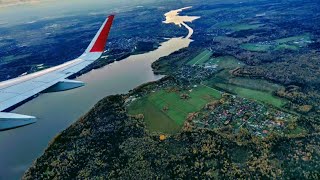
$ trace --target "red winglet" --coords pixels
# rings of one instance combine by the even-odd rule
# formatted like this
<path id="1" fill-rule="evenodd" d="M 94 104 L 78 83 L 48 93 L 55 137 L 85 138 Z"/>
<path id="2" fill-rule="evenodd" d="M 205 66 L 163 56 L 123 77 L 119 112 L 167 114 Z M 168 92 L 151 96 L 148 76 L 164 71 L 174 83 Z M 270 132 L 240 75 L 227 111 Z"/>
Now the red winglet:
<path id="1" fill-rule="evenodd" d="M 114 17 L 114 15 L 110 15 L 108 18 L 108 20 L 100 33 L 93 46 L 91 50 L 89 51 L 92 52 L 103 52 L 105 48 L 105 47 L 108 37 L 113 21 Z"/>

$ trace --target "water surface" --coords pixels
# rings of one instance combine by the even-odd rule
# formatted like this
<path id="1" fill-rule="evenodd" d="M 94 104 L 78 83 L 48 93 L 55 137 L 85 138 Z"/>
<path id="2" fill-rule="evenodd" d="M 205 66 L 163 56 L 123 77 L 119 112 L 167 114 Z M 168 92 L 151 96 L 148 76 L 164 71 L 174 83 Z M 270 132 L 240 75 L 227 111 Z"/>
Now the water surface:
<path id="1" fill-rule="evenodd" d="M 76 79 L 86 83 L 86 86 L 73 90 L 55 93 L 42 94 L 38 97 L 14 110 L 15 113 L 25 114 L 39 117 L 38 122 L 32 125 L 17 129 L 0 133 L 0 179 L 18 179 L 37 157 L 41 155 L 48 144 L 58 133 L 65 129 L 77 120 L 80 116 L 84 114 L 91 108 L 101 99 L 107 96 L 122 93 L 126 93 L 130 90 L 144 83 L 160 79 L 163 76 L 154 75 L 151 66 L 152 63 L 162 57 L 167 56 L 183 48 L 188 47 L 192 41 L 190 37 L 193 31 L 186 38 L 182 37 L 168 39 L 166 42 L 162 43 L 158 49 L 144 54 L 131 56 L 121 61 L 113 63 L 97 70 L 94 70 Z"/>

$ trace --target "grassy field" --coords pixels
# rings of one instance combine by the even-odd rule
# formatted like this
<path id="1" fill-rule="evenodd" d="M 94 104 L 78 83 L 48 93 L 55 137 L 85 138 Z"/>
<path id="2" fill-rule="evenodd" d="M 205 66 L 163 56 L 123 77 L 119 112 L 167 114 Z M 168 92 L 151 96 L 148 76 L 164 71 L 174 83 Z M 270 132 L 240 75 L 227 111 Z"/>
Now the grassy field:
<path id="1" fill-rule="evenodd" d="M 246 78 L 234 77 L 230 75 L 229 70 L 243 65 L 244 64 L 233 57 L 227 56 L 221 56 L 223 57 L 213 58 L 206 63 L 217 64 L 225 69 L 217 74 L 211 79 L 204 83 L 212 87 L 213 87 L 233 93 L 245 98 L 251 99 L 265 103 L 270 104 L 276 107 L 281 107 L 285 105 L 286 101 L 280 98 L 273 96 L 273 92 L 277 90 L 283 86 L 275 84 L 269 82 L 265 80 L 254 79 Z"/>
<path id="2" fill-rule="evenodd" d="M 242 49 L 255 52 L 265 52 L 271 49 L 272 47 L 271 45 L 257 44 L 249 43 L 245 43 L 247 44 L 242 44 L 241 47 Z"/>
<path id="3" fill-rule="evenodd" d="M 129 108 L 129 114 L 133 115 L 140 114 L 144 114 L 146 126 L 147 126 L 149 130 L 153 132 L 156 131 L 167 133 L 176 132 L 180 129 L 180 126 L 169 118 L 169 116 L 168 116 L 160 110 L 146 97 L 138 100 L 132 103 Z"/>
<path id="4" fill-rule="evenodd" d="M 229 79 L 228 83 L 238 86 L 244 87 L 245 88 L 252 89 L 260 91 L 270 92 L 271 93 L 278 90 L 279 89 L 284 87 L 278 84 L 275 84 L 270 82 L 266 80 L 260 79 L 254 79 L 239 77 L 234 77 L 230 79 Z"/>
<path id="5" fill-rule="evenodd" d="M 208 50 L 205 50 L 202 52 L 194 58 L 187 63 L 187 65 L 199 65 L 203 64 L 209 60 L 212 55 L 212 52 Z"/>
<path id="6" fill-rule="evenodd" d="M 309 34 L 304 34 L 302 35 L 294 36 L 286 38 L 284 38 L 276 40 L 277 43 L 281 44 L 297 41 L 303 41 L 301 42 L 311 41 L 311 38 Z"/>
<path id="7" fill-rule="evenodd" d="M 129 106 L 128 110 L 130 115 L 140 114 L 144 114 L 146 123 L 149 130 L 154 131 L 167 132 L 171 132 L 175 131 L 181 127 L 189 113 L 196 112 L 205 106 L 205 104 L 221 97 L 221 93 L 215 89 L 204 86 L 198 86 L 200 87 L 193 88 L 191 92 L 168 92 L 164 90 L 159 91 L 152 93 L 148 96 L 144 98 L 138 100 L 134 102 Z M 180 98 L 180 93 L 187 93 L 190 97 L 187 101 Z M 167 110 L 164 110 L 164 106 L 168 108 Z"/>
<path id="8" fill-rule="evenodd" d="M 220 87 L 218 88 L 224 89 L 245 98 L 255 100 L 264 103 L 272 105 L 279 108 L 285 105 L 286 101 L 280 98 L 273 96 L 271 92 L 267 92 L 256 90 L 251 89 L 238 86 L 230 84 L 218 83 L 216 83 L 215 86 Z"/>
<path id="9" fill-rule="evenodd" d="M 290 50 L 295 51 L 299 49 L 299 47 L 295 45 L 294 45 L 280 44 L 282 45 L 278 45 L 274 50 Z"/>
<path id="10" fill-rule="evenodd" d="M 239 67 L 239 66 L 243 66 L 243 63 L 242 63 L 235 58 L 231 56 L 222 56 L 220 57 L 212 58 L 205 63 L 212 64 L 216 64 L 221 68 L 229 69 L 233 69 Z"/>
<path id="11" fill-rule="evenodd" d="M 235 31 L 248 30 L 254 29 L 258 29 L 260 27 L 264 25 L 262 24 L 237 24 L 233 25 L 229 28 Z"/>
<path id="12" fill-rule="evenodd" d="M 257 29 L 263 26 L 265 24 L 252 24 L 240 23 L 236 24 L 228 22 L 223 23 L 217 24 L 217 27 L 225 29 L 229 29 L 234 31 L 251 30 Z"/>
<path id="13" fill-rule="evenodd" d="M 241 47 L 242 49 L 255 52 L 277 51 L 280 50 L 290 50 L 294 51 L 299 50 L 300 47 L 304 47 L 306 46 L 311 42 L 311 38 L 309 34 L 304 34 L 302 35 L 289 37 L 280 39 L 273 41 L 273 45 L 266 45 L 258 43 L 250 43 L 242 44 Z"/>

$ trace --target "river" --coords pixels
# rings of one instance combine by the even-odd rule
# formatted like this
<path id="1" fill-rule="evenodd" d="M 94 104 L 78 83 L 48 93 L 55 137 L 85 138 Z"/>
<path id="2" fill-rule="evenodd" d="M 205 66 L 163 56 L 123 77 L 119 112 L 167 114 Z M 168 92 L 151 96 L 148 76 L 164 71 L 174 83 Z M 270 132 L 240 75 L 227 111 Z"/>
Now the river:
<path id="1" fill-rule="evenodd" d="M 80 116 L 84 114 L 91 108 L 101 99 L 109 95 L 124 93 L 142 84 L 160 79 L 163 76 L 154 75 L 151 66 L 152 63 L 162 57 L 167 56 L 181 49 L 188 47 L 192 41 L 191 38 L 193 31 L 185 22 L 191 22 L 199 17 L 193 17 L 192 21 L 189 16 L 179 16 L 179 13 L 186 8 L 175 10 L 166 14 L 166 19 L 165 23 L 173 23 L 177 25 L 182 25 L 189 30 L 189 34 L 185 37 L 171 38 L 161 44 L 156 50 L 138 55 L 133 55 L 121 61 L 112 63 L 100 69 L 94 70 L 77 78 L 77 80 L 85 82 L 85 86 L 80 88 L 68 91 L 53 93 L 43 94 L 27 103 L 14 110 L 15 113 L 25 114 L 38 117 L 37 123 L 21 128 L 0 133 L 0 179 L 19 179 L 34 160 L 42 154 L 50 141 L 60 132 L 65 129 L 77 120 Z"/>

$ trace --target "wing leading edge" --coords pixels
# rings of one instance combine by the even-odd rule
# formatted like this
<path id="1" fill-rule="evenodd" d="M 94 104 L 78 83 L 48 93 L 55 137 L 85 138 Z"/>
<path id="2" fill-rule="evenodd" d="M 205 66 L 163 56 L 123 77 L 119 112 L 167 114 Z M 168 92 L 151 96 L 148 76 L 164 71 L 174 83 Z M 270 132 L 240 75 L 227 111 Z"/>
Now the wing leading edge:
<path id="1" fill-rule="evenodd" d="M 114 15 L 110 15 L 105 21 L 85 51 L 80 57 L 76 59 L 51 68 L 46 69 L 41 71 L 12 79 L 6 81 L 0 82 L 0 131 L 19 127 L 34 123 L 35 121 L 35 117 L 3 112 L 3 111 L 7 111 L 25 101 L 46 90 L 60 91 L 80 87 L 84 85 L 82 82 L 69 80 L 67 78 L 83 69 L 96 60 L 100 58 L 105 48 L 106 44 L 114 19 Z"/>

